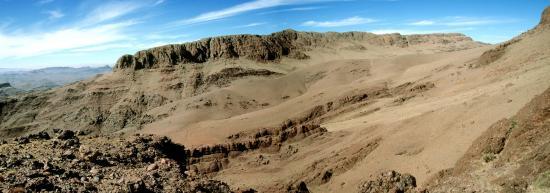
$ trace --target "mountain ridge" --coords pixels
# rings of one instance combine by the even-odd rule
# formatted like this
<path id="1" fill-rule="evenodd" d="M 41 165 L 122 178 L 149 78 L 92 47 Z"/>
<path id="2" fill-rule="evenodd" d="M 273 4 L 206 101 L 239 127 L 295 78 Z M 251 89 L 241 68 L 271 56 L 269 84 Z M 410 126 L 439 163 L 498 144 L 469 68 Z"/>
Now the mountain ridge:
<path id="1" fill-rule="evenodd" d="M 273 33 L 269 35 L 251 35 L 247 34 L 231 35 L 206 38 L 197 41 L 180 44 L 174 44 L 157 47 L 139 51 L 133 55 L 124 55 L 118 59 L 114 68 L 116 70 L 129 68 L 134 70 L 145 69 L 158 68 L 164 65 L 176 65 L 182 63 L 203 63 L 210 60 L 240 58 L 246 58 L 251 60 L 260 62 L 277 61 L 284 57 L 296 59 L 307 59 L 309 56 L 303 53 L 312 47 L 322 45 L 324 46 L 341 41 L 364 41 L 370 44 L 381 46 L 389 46 L 406 47 L 428 42 L 436 44 L 448 44 L 462 42 L 466 42 L 471 43 L 474 47 L 476 43 L 471 38 L 459 33 L 441 33 L 418 35 L 402 35 L 397 33 L 378 35 L 367 32 L 328 32 L 324 33 L 314 32 L 301 32 L 290 29 Z"/>

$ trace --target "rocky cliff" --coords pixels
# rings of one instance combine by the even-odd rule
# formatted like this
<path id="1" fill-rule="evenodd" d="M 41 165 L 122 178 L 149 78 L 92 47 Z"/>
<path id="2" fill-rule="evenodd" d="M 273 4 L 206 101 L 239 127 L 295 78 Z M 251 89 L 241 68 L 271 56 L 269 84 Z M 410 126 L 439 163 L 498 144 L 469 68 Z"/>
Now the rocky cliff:
<path id="1" fill-rule="evenodd" d="M 203 39 L 198 41 L 181 44 L 176 44 L 163 46 L 140 51 L 133 55 L 125 55 L 119 58 L 114 69 L 116 70 L 125 69 L 131 69 L 135 70 L 144 69 L 151 69 L 188 63 L 203 63 L 212 60 L 223 59 L 244 58 L 260 62 L 277 61 L 284 57 L 299 59 L 306 59 L 310 57 L 304 52 L 315 47 L 327 47 L 341 42 L 348 41 L 360 42 L 372 45 L 381 46 L 387 46 L 406 47 L 425 43 L 446 45 L 447 44 L 466 42 L 472 44 L 468 46 L 479 46 L 478 43 L 473 42 L 472 39 L 462 34 L 451 33 L 451 34 L 410 35 L 406 36 L 398 34 L 391 34 L 377 35 L 365 32 L 349 32 L 343 33 L 329 32 L 325 33 L 305 32 L 300 32 L 292 30 L 284 30 L 284 31 L 273 33 L 269 35 L 237 35 L 223 36 Z"/>
<path id="2" fill-rule="evenodd" d="M 550 25 L 550 7 L 547 7 L 543 12 L 541 18 L 540 23 L 539 21 L 539 26 L 546 25 Z"/>

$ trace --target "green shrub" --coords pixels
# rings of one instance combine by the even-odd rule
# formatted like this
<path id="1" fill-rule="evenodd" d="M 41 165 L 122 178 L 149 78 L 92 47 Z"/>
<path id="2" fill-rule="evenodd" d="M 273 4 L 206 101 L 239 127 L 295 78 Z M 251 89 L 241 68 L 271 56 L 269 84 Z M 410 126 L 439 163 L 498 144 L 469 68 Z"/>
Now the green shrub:
<path id="1" fill-rule="evenodd" d="M 487 163 L 493 161 L 495 158 L 496 160 L 496 155 L 493 153 L 485 153 L 485 155 L 484 153 L 482 157 L 483 161 L 485 161 Z"/>

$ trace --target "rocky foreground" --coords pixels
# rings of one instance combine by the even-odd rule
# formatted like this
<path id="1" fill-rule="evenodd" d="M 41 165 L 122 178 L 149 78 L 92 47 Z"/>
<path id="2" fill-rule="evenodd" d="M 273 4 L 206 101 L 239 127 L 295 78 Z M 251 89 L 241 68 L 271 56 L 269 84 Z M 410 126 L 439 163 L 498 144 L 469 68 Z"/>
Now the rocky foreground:
<path id="1" fill-rule="evenodd" d="M 0 188 L 5 192 L 156 192 L 231 192 L 230 188 L 225 183 L 209 180 L 203 180 L 187 177 L 185 170 L 186 166 L 186 156 L 184 147 L 173 143 L 167 138 L 139 135 L 133 136 L 127 139 L 116 136 L 87 136 L 80 133 L 76 134 L 68 130 L 50 133 L 43 132 L 2 142 L 0 146 Z"/>
<path id="2" fill-rule="evenodd" d="M 183 146 L 173 143 L 169 138 L 150 135 L 135 135 L 130 137 L 89 135 L 82 132 L 55 129 L 54 133 L 41 132 L 0 142 L 0 188 L 5 192 L 172 192 L 210 192 L 214 193 L 235 192 L 248 193 L 257 192 L 253 189 L 239 190 L 232 190 L 226 183 L 210 179 L 206 176 L 190 175 L 187 170 L 192 163 L 187 158 L 197 154 L 197 150 L 191 151 L 186 150 Z M 379 178 L 361 185 L 359 192 L 367 192 L 394 191 L 398 192 L 411 191 L 416 187 L 415 178 L 407 174 L 402 175 L 393 171 L 382 173 Z M 304 182 L 300 182 L 279 191 L 281 192 L 298 193 L 310 192 Z"/>
<path id="3" fill-rule="evenodd" d="M 236 153 L 264 148 L 280 147 L 289 138 L 306 137 L 313 134 L 326 132 L 326 130 L 318 125 L 312 125 L 294 126 L 290 123 L 283 128 L 263 129 L 248 136 L 244 133 L 235 137 L 232 143 L 201 147 L 194 149 L 187 149 L 183 146 L 173 143 L 169 138 L 137 134 L 129 137 L 121 135 L 92 135 L 82 131 L 60 130 L 55 128 L 52 134 L 44 131 L 0 142 L 0 188 L 7 192 L 168 192 L 257 192 L 253 189 L 233 190 L 225 183 L 209 179 L 208 174 L 221 170 L 224 166 L 220 162 L 211 160 L 206 156 L 226 157 L 232 153 Z M 309 192 L 305 183 L 301 182 L 287 187 L 283 192 Z"/>

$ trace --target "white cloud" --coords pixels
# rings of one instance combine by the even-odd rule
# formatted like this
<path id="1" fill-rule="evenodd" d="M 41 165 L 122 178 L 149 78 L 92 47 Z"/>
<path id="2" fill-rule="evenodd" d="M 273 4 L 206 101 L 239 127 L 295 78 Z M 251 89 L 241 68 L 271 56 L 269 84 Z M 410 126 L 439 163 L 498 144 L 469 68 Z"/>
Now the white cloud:
<path id="1" fill-rule="evenodd" d="M 451 28 L 447 29 L 443 29 L 427 30 L 404 29 L 378 29 L 370 31 L 371 33 L 378 34 L 384 34 L 399 33 L 404 35 L 417 34 L 423 34 L 442 33 L 453 33 L 467 31 L 474 30 L 474 28 Z"/>
<path id="2" fill-rule="evenodd" d="M 155 7 L 157 5 L 159 5 L 165 2 L 165 0 L 158 0 L 154 3 Z"/>
<path id="3" fill-rule="evenodd" d="M 338 1 L 336 0 L 256 0 L 240 4 L 227 8 L 215 11 L 207 12 L 194 17 L 176 22 L 176 24 L 181 25 L 193 24 L 217 20 L 237 15 L 247 12 L 274 7 L 286 5 L 290 5 L 305 4 L 317 2 L 330 1 Z"/>
<path id="4" fill-rule="evenodd" d="M 116 2 L 111 2 L 101 5 L 97 7 L 89 13 L 82 23 L 85 25 L 91 25 L 100 23 L 111 20 L 116 19 L 129 14 L 146 5 L 141 2 L 135 1 L 114 1 Z"/>
<path id="5" fill-rule="evenodd" d="M 92 46 L 97 46 L 119 41 L 126 40 L 127 36 L 122 31 L 127 27 L 136 24 L 135 22 L 131 21 L 123 22 L 101 25 L 93 27 L 83 28 L 75 27 L 62 29 L 51 32 L 44 33 L 26 34 L 16 33 L 18 34 L 7 34 L 0 32 L 0 59 L 5 58 L 13 57 L 17 58 L 35 56 L 80 48 Z"/>
<path id="6" fill-rule="evenodd" d="M 55 0 L 41 0 L 37 2 L 39 5 L 43 5 L 46 4 L 51 3 Z"/>
<path id="7" fill-rule="evenodd" d="M 145 35 L 144 38 L 150 40 L 169 40 L 180 39 L 189 37 L 189 35 L 187 34 L 172 35 L 164 34 L 147 34 L 149 35 Z"/>
<path id="8" fill-rule="evenodd" d="M 311 6 L 309 7 L 298 7 L 286 9 L 280 9 L 271 11 L 267 11 L 259 14 L 261 14 L 261 15 L 277 13 L 287 12 L 300 11 L 306 11 L 315 10 L 323 8 L 324 7 L 315 6 Z"/>
<path id="9" fill-rule="evenodd" d="M 482 25 L 493 24 L 502 23 L 502 22 L 506 23 L 506 21 L 493 20 L 487 19 L 477 19 L 473 18 L 475 19 L 464 19 L 443 23 L 443 25 L 450 26 L 469 26 Z"/>
<path id="10" fill-rule="evenodd" d="M 435 23 L 434 21 L 428 20 L 420 20 L 422 21 L 413 22 L 408 25 L 419 26 L 425 26 L 434 25 Z"/>
<path id="11" fill-rule="evenodd" d="M 457 17 L 449 17 L 441 19 L 426 20 L 422 20 L 410 23 L 407 25 L 418 26 L 472 26 L 487 25 L 494 24 L 509 23 L 514 22 L 517 20 L 509 19 L 497 19 L 485 18 L 467 17 L 463 17 L 459 16 Z"/>
<path id="12" fill-rule="evenodd" d="M 253 27 L 268 24 L 265 22 L 254 22 L 256 23 L 245 24 L 247 25 L 236 26 L 235 28 L 242 28 Z"/>
<path id="13" fill-rule="evenodd" d="M 309 21 L 302 23 L 303 26 L 322 27 L 336 27 L 349 26 L 376 22 L 376 20 L 370 18 L 366 18 L 355 16 L 356 17 L 352 17 L 340 20 L 326 21 Z"/>
<path id="14" fill-rule="evenodd" d="M 111 43 L 107 44 L 90 46 L 79 48 L 73 49 L 69 51 L 71 52 L 96 52 L 101 51 L 114 49 L 121 48 L 131 48 L 133 45 L 129 43 Z"/>
<path id="15" fill-rule="evenodd" d="M 52 10 L 44 12 L 49 15 L 49 19 L 52 20 L 61 18 L 65 16 L 66 15 L 61 12 L 62 11 L 56 10 Z"/>

